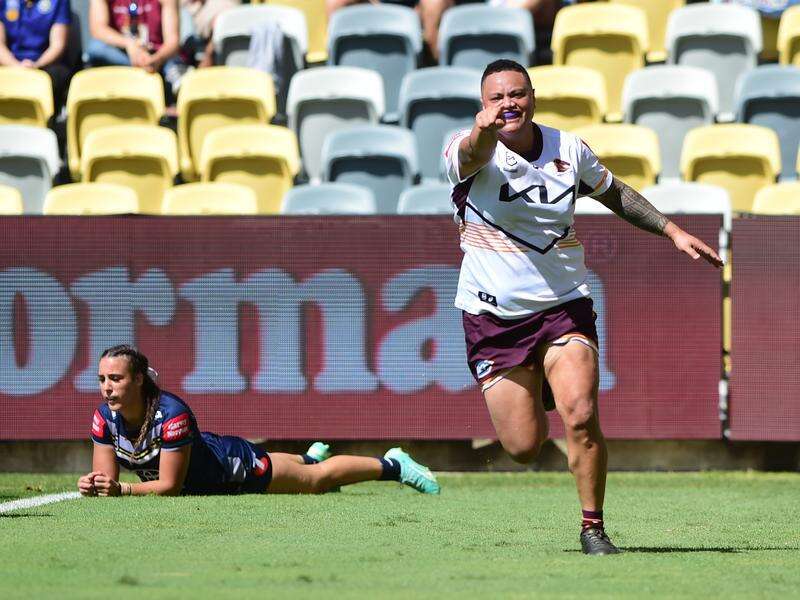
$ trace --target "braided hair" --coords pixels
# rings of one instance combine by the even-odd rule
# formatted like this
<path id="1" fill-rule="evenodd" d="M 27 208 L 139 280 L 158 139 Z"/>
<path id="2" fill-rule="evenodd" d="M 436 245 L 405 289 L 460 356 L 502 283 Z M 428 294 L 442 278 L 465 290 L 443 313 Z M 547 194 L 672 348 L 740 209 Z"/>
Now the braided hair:
<path id="1" fill-rule="evenodd" d="M 134 449 L 144 440 L 152 424 L 159 405 L 159 400 L 161 391 L 150 374 L 149 363 L 147 357 L 132 346 L 123 344 L 108 348 L 102 352 L 100 359 L 105 358 L 126 357 L 133 375 L 141 374 L 143 378 L 142 394 L 145 405 L 145 418 L 137 438 L 134 443 Z"/>

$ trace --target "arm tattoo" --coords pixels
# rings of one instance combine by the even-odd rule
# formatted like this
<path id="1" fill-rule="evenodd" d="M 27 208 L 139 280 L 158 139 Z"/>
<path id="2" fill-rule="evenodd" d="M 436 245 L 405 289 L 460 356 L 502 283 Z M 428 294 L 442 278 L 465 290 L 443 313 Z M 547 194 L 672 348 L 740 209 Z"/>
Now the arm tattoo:
<path id="1" fill-rule="evenodd" d="M 622 181 L 615 177 L 607 190 L 594 198 L 604 205 L 626 221 L 646 231 L 662 236 L 664 229 L 669 222 L 667 218 L 640 194 Z"/>

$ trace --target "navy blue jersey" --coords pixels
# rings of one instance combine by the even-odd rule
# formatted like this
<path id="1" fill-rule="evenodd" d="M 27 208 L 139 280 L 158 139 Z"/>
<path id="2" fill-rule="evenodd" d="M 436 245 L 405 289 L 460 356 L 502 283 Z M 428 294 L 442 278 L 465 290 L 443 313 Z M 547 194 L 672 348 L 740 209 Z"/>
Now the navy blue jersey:
<path id="1" fill-rule="evenodd" d="M 200 432 L 194 415 L 188 405 L 178 397 L 162 390 L 154 420 L 142 442 L 134 448 L 133 444 L 138 436 L 140 431 L 127 431 L 122 415 L 110 409 L 106 403 L 102 403 L 94 413 L 91 431 L 91 436 L 94 443 L 113 447 L 119 465 L 136 473 L 142 481 L 157 480 L 159 475 L 159 461 L 161 452 L 174 451 L 188 445 L 192 446 L 189 466 L 182 493 L 187 494 L 213 494 L 236 493 L 244 491 L 263 492 L 267 487 L 271 473 L 270 462 L 267 453 L 241 438 L 233 436 L 221 436 L 207 432 Z"/>

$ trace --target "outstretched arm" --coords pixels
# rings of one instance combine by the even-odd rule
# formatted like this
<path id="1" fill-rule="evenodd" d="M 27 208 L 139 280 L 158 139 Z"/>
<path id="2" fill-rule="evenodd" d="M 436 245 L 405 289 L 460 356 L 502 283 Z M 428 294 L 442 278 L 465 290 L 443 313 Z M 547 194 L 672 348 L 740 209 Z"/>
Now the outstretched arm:
<path id="1" fill-rule="evenodd" d="M 684 231 L 669 220 L 638 192 L 614 176 L 612 183 L 606 191 L 594 198 L 620 217 L 639 228 L 657 235 L 669 237 L 678 249 L 686 253 L 694 259 L 703 258 L 711 264 L 717 267 L 721 267 L 723 262 L 715 251 L 700 240 Z"/>

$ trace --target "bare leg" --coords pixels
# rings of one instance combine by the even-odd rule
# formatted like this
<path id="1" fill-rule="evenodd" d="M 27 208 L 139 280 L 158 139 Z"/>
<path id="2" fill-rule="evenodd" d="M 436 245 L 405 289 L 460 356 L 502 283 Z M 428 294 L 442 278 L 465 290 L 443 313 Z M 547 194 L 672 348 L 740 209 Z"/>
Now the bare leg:
<path id="1" fill-rule="evenodd" d="M 429 49 L 434 60 L 438 63 L 439 61 L 438 37 L 439 27 L 443 13 L 455 4 L 454 0 L 420 0 L 417 8 L 421 18 L 423 33 L 423 39 Z"/>
<path id="2" fill-rule="evenodd" d="M 320 463 L 310 465 L 298 464 L 292 455 L 277 453 L 270 454 L 273 469 L 271 482 L 266 492 L 271 493 L 302 494 L 313 494 L 324 493 L 334 487 L 379 479 L 383 471 L 382 465 L 377 458 L 343 455 L 334 456 Z"/>
<path id="3" fill-rule="evenodd" d="M 519 367 L 510 371 L 506 376 L 487 390 L 484 395 L 490 415 L 499 439 L 504 448 L 515 461 L 522 463 L 529 463 L 535 459 L 547 438 L 549 423 L 540 398 L 542 377 L 541 371 L 537 366 L 533 370 L 523 367 Z"/>
<path id="4" fill-rule="evenodd" d="M 269 453 L 270 458 L 274 461 L 276 457 L 281 457 L 281 460 L 291 460 L 291 461 L 304 466 L 305 462 L 301 455 L 297 454 L 279 453 Z"/>
<path id="5" fill-rule="evenodd" d="M 569 467 L 574 476 L 581 505 L 584 510 L 599 511 L 603 509 L 608 459 L 606 443 L 600 428 L 597 403 L 599 379 L 597 357 L 593 349 L 577 341 L 572 341 L 563 346 L 547 346 L 542 350 L 545 374 L 553 392 L 557 409 L 565 425 Z"/>

